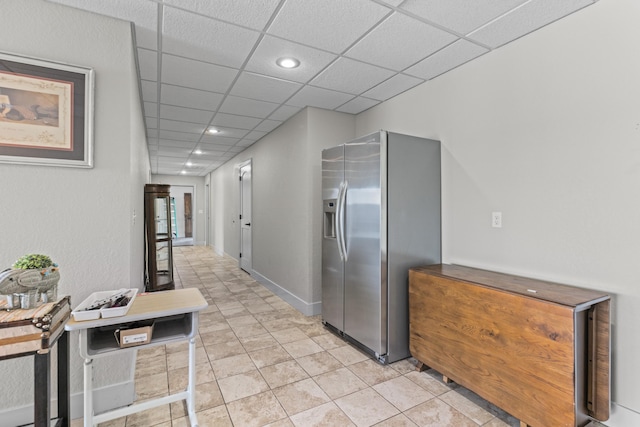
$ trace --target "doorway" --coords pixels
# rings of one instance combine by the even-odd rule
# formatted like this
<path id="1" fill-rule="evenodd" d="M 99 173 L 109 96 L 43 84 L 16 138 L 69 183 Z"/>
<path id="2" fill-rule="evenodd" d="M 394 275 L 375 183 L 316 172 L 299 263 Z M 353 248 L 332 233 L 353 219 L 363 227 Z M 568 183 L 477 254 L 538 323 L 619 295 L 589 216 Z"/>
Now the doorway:
<path id="1" fill-rule="evenodd" d="M 240 190 L 239 194 L 240 204 L 239 209 L 240 231 L 240 244 L 239 267 L 251 275 L 252 263 L 252 173 L 252 163 L 251 159 L 247 161 L 239 164 L 239 170 Z"/>
<path id="2" fill-rule="evenodd" d="M 184 193 L 184 225 L 185 233 L 184 238 L 193 238 L 192 209 L 192 193 Z"/>
<path id="3" fill-rule="evenodd" d="M 194 246 L 194 239 L 195 225 L 193 221 L 194 201 L 194 196 L 195 190 L 194 186 L 171 185 L 170 191 L 171 197 L 173 246 Z"/>

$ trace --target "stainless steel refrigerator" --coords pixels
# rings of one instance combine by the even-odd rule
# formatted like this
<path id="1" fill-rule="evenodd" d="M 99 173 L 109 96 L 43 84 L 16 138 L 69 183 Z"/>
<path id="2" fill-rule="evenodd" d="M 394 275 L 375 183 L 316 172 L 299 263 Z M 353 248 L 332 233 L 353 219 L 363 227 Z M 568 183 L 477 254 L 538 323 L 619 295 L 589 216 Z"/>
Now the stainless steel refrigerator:
<path id="1" fill-rule="evenodd" d="M 323 236 L 322 243 L 322 316 L 324 324 L 369 353 L 382 363 L 389 363 L 409 357 L 408 290 L 408 268 L 441 262 L 441 162 L 439 141 L 382 131 L 322 151 Z"/>

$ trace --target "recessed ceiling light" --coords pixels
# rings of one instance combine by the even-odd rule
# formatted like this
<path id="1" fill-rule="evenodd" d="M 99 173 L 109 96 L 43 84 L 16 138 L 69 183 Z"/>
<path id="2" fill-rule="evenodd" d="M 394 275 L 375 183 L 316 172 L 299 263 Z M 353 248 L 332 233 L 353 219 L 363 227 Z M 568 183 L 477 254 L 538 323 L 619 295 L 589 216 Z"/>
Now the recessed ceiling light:
<path id="1" fill-rule="evenodd" d="M 211 134 L 216 134 L 220 132 L 218 129 L 213 128 L 209 128 L 207 132 Z"/>
<path id="2" fill-rule="evenodd" d="M 295 58 L 289 57 L 281 57 L 283 58 L 279 58 L 276 62 L 277 65 L 283 68 L 290 69 L 298 67 L 300 65 L 300 61 Z"/>
<path id="3" fill-rule="evenodd" d="M 183 171 L 182 169 L 181 174 L 186 174 L 187 173 L 184 169 Z"/>
<path id="4" fill-rule="evenodd" d="M 202 151 L 198 149 L 194 151 L 194 154 L 199 155 L 203 154 L 202 153 Z"/>
<path id="5" fill-rule="evenodd" d="M 193 163 L 191 162 L 188 162 L 187 161 L 186 166 L 190 167 L 193 166 Z"/>

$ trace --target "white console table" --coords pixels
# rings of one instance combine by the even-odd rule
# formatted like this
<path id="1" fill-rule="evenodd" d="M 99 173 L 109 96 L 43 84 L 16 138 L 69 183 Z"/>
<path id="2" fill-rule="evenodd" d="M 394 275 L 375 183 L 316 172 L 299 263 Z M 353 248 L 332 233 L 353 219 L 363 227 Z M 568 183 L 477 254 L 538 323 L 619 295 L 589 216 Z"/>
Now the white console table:
<path id="1" fill-rule="evenodd" d="M 196 370 L 195 357 L 196 349 L 195 340 L 198 330 L 198 313 L 209 305 L 197 288 L 190 288 L 150 293 L 145 293 L 137 295 L 126 316 L 86 321 L 70 320 L 64 328 L 68 331 L 80 331 L 79 346 L 81 355 L 84 359 L 84 427 L 90 427 L 114 419 L 159 406 L 183 400 L 187 403 L 188 416 L 192 427 L 198 426 L 195 410 L 195 374 Z M 93 378 L 92 365 L 93 359 L 120 352 L 133 351 L 144 348 L 166 344 L 185 340 L 189 341 L 188 387 L 184 391 L 166 396 L 95 415 L 93 409 Z M 115 327 L 145 320 L 154 320 L 154 328 L 150 343 L 121 349 L 114 336 Z"/>

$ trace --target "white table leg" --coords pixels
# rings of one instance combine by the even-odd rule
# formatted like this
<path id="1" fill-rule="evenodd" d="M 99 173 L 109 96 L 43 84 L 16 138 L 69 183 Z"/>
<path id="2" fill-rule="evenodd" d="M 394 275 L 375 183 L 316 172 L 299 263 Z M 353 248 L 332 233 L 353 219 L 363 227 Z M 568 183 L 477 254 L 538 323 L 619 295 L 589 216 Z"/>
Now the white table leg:
<path id="1" fill-rule="evenodd" d="M 92 365 L 93 359 L 85 359 L 84 364 L 84 427 L 94 427 L 93 420 L 93 391 L 92 384 L 93 380 Z"/>
<path id="2" fill-rule="evenodd" d="M 196 382 L 196 339 L 194 337 L 189 340 L 189 353 L 188 384 L 187 391 L 188 395 L 187 402 L 187 407 L 189 419 L 192 427 L 198 427 L 197 418 L 195 412 L 195 404 L 196 392 L 195 388 Z"/>

